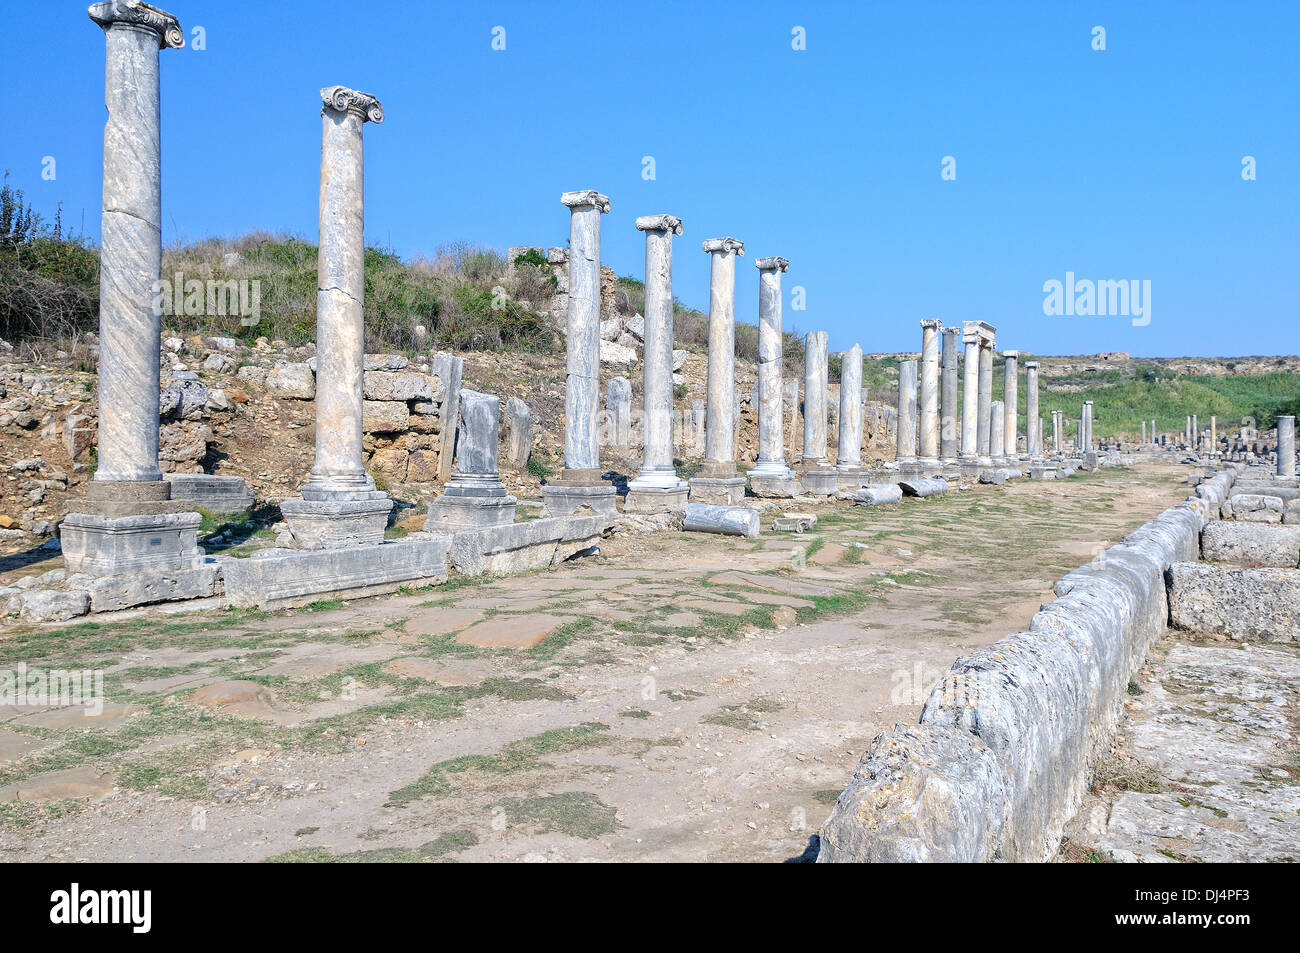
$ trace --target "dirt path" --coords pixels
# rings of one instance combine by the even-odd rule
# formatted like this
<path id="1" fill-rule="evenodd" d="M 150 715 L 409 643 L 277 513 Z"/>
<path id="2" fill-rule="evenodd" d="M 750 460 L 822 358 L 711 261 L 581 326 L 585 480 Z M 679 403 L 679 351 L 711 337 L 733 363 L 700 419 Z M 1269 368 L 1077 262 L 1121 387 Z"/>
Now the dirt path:
<path id="1" fill-rule="evenodd" d="M 0 857 L 27 860 L 455 859 L 460 860 L 783 860 L 800 856 L 873 735 L 897 721 L 914 719 L 931 685 L 955 658 L 1025 626 L 1058 577 L 1188 493 L 1182 468 L 1144 466 L 1047 483 L 987 487 L 887 509 L 822 506 L 817 531 L 797 536 L 767 532 L 752 542 L 689 533 L 611 539 L 601 553 L 551 572 L 281 613 L 150 614 L 134 621 L 0 635 L 0 665 L 103 669 L 107 708 L 97 720 L 64 711 L 0 709 Z M 546 636 L 532 648 L 483 648 L 483 642 Z"/>

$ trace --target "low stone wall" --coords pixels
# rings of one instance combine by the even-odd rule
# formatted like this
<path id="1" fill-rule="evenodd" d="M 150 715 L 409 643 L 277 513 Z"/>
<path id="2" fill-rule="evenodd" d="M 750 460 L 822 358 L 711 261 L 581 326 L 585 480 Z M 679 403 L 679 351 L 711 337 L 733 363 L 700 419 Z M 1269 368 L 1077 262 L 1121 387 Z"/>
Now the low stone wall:
<path id="1" fill-rule="evenodd" d="M 1088 564 L 1062 578 L 1055 587 L 1058 598 L 1040 609 L 1026 632 L 1013 634 L 968 658 L 959 659 L 926 702 L 918 725 L 900 725 L 876 739 L 821 830 L 819 862 L 920 862 L 1045 861 L 1056 853 L 1065 823 L 1077 810 L 1097 756 L 1111 743 L 1130 679 L 1169 620 L 1164 574 L 1172 564 L 1197 558 L 1201 530 L 1226 497 L 1236 472 L 1228 470 L 1200 483 L 1197 496 L 1169 509 Z"/>

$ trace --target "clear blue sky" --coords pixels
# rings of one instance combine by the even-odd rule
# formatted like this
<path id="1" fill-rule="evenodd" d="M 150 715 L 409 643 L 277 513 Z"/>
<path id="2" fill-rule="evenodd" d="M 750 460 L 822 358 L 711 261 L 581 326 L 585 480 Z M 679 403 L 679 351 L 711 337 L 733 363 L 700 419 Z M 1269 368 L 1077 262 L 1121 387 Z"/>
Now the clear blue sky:
<path id="1" fill-rule="evenodd" d="M 676 241 L 675 294 L 690 306 L 708 309 L 708 262 L 701 240 L 731 234 L 748 244 L 738 275 L 738 317 L 753 321 L 757 305 L 756 256 L 787 256 L 786 328 L 829 330 L 834 351 L 859 341 L 867 352 L 919 349 L 919 318 L 984 319 L 999 327 L 999 344 L 1046 354 L 1123 350 L 1146 356 L 1295 353 L 1300 304 L 1300 3 L 585 3 L 164 1 L 186 29 L 205 28 L 207 48 L 162 53 L 164 242 L 273 229 L 316 239 L 321 86 L 343 83 L 378 95 L 388 115 L 383 126 L 366 125 L 366 238 L 410 257 L 459 239 L 493 246 L 565 244 L 569 229 L 561 191 L 595 187 L 613 200 L 604 222 L 604 261 L 620 274 L 643 274 L 643 237 L 632 225 L 638 215 L 666 212 L 683 217 L 686 233 Z M 98 236 L 104 38 L 76 0 L 8 3 L 1 47 L 8 113 L 0 138 L 0 162 L 47 216 L 61 200 L 67 222 Z M 1079 278 L 1150 280 L 1151 324 L 1136 328 L 1129 317 L 1045 316 L 1043 283 L 1071 271 Z M 806 288 L 806 311 L 791 311 L 791 287 Z M 1257 160 L 1257 180 L 1242 181 L 1242 156 Z M 490 48 L 495 26 L 506 27 L 506 51 Z M 940 178 L 943 156 L 956 159 L 956 180 Z M 40 178 L 46 154 L 58 162 L 55 181 Z M 1106 51 L 1091 49 L 1096 25 L 1106 29 Z M 641 178 L 646 155 L 655 157 L 656 179 Z M 791 49 L 796 25 L 806 32 L 806 50 Z"/>

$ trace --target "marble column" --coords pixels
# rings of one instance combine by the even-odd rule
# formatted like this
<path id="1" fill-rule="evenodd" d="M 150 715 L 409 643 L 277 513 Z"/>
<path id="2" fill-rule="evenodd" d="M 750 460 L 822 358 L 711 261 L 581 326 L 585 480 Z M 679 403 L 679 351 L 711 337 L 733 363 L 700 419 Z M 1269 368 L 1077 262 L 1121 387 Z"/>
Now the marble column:
<path id="1" fill-rule="evenodd" d="M 673 462 L 672 424 L 673 414 L 673 333 L 672 238 L 682 233 L 681 219 L 664 214 L 636 218 L 635 226 L 646 234 L 646 251 L 643 366 L 644 432 L 643 464 L 639 473 L 629 484 L 624 506 L 625 512 L 652 513 L 685 508 L 689 487 L 677 474 Z"/>
<path id="2" fill-rule="evenodd" d="M 840 488 L 855 491 L 860 487 L 862 477 L 861 454 L 862 445 L 863 403 L 862 375 L 863 371 L 862 350 L 856 342 L 852 348 L 841 354 L 840 395 L 838 421 L 838 446 L 836 468 L 840 477 Z"/>
<path id="3" fill-rule="evenodd" d="M 1039 388 L 1039 361 L 1027 361 L 1025 365 L 1026 379 L 1026 415 L 1029 428 L 1026 447 L 1028 456 L 1032 460 L 1041 459 L 1043 455 L 1042 438 L 1042 421 L 1040 413 Z"/>
<path id="4" fill-rule="evenodd" d="M 756 464 L 749 472 L 749 485 L 755 495 L 770 497 L 793 497 L 801 490 L 797 476 L 786 464 L 783 433 L 783 411 L 782 362 L 783 356 L 781 275 L 788 270 L 788 261 L 780 257 L 768 257 L 755 260 L 760 276 L 759 299 L 758 381 L 759 415 L 758 453 Z"/>
<path id="5" fill-rule="evenodd" d="M 1141 423 L 1141 441 L 1143 445 L 1147 445 L 1147 424 L 1144 419 Z"/>
<path id="6" fill-rule="evenodd" d="M 917 362 L 913 360 L 899 362 L 898 394 L 897 403 L 898 420 L 896 458 L 901 470 L 915 469 L 917 459 Z"/>
<path id="7" fill-rule="evenodd" d="M 734 332 L 735 310 L 735 259 L 744 255 L 744 243 L 731 237 L 705 240 L 702 247 L 711 258 L 705 449 L 705 460 L 698 475 L 690 481 L 689 501 L 711 504 L 736 505 L 744 496 L 745 479 L 737 474 L 735 463 L 736 425 L 739 415 L 739 403 L 735 388 L 735 355 Z"/>
<path id="8" fill-rule="evenodd" d="M 601 216 L 610 210 L 610 198 L 592 189 L 562 193 L 561 201 L 570 211 L 569 280 L 565 401 L 565 446 L 563 471 L 543 487 L 544 510 L 549 517 L 569 516 L 587 507 L 597 515 L 616 516 L 616 492 L 612 484 L 602 479 L 598 443 L 599 385 Z"/>
<path id="9" fill-rule="evenodd" d="M 1095 446 L 1093 424 L 1094 410 L 1092 401 L 1085 401 L 1083 408 L 1083 417 L 1085 430 L 1084 441 L 1084 447 L 1086 451 L 1092 451 Z"/>
<path id="10" fill-rule="evenodd" d="M 1001 401 L 991 401 L 989 418 L 990 426 L 990 446 L 994 448 L 1002 448 L 1005 444 L 1005 403 Z M 994 465 L 1004 465 L 1008 462 L 1002 454 L 997 454 L 993 456 Z"/>
<path id="11" fill-rule="evenodd" d="M 958 405 L 957 395 L 958 363 L 958 342 L 961 329 L 957 327 L 942 328 L 943 339 L 941 376 L 942 380 L 940 446 L 941 461 L 945 466 L 958 463 L 960 427 L 957 415 Z"/>
<path id="12" fill-rule="evenodd" d="M 1279 477 L 1292 478 L 1296 476 L 1295 416 L 1289 415 L 1277 417 L 1277 461 L 1276 472 Z"/>
<path id="13" fill-rule="evenodd" d="M 939 337 L 943 322 L 936 319 L 921 320 L 922 338 L 920 377 L 919 464 L 930 474 L 939 466 L 940 442 L 939 399 L 940 377 L 940 344 Z"/>
<path id="14" fill-rule="evenodd" d="M 1211 453 L 1216 453 L 1218 449 L 1217 438 L 1217 415 L 1212 415 L 1210 419 L 1210 424 L 1209 435 L 1210 443 L 1207 451 Z"/>
<path id="15" fill-rule="evenodd" d="M 976 464 L 978 456 L 978 447 L 980 338 L 977 332 L 972 329 L 973 322 L 965 322 L 963 338 L 964 350 L 961 460 L 969 466 Z"/>
<path id="16" fill-rule="evenodd" d="M 1201 448 L 1201 436 L 1199 426 L 1198 416 L 1194 413 L 1191 417 L 1191 449 L 1195 452 L 1199 452 Z"/>
<path id="17" fill-rule="evenodd" d="M 981 341 L 979 357 L 977 448 L 980 465 L 985 466 L 992 464 L 991 426 L 992 381 L 994 342 L 991 337 Z"/>
<path id="18" fill-rule="evenodd" d="M 1053 434 L 1053 451 L 1059 453 L 1063 451 L 1063 427 L 1062 412 L 1058 410 L 1052 410 Z"/>
<path id="19" fill-rule="evenodd" d="M 460 393 L 457 433 L 456 471 L 440 496 L 431 503 L 424 527 L 425 532 L 454 532 L 513 524 L 517 500 L 508 494 L 499 476 L 498 458 L 500 403 L 498 395 L 481 393 L 462 389 Z"/>
<path id="20" fill-rule="evenodd" d="M 180 501 L 173 501 L 159 465 L 159 358 L 161 347 L 161 310 L 154 305 L 161 269 L 160 51 L 184 46 L 184 34 L 175 16 L 142 3 L 117 0 L 90 5 L 88 15 L 105 33 L 105 124 L 104 133 L 100 261 L 97 470 L 88 483 L 86 501 L 76 503 L 60 527 L 62 550 L 68 571 L 106 574 L 191 569 L 203 560 L 195 535 L 201 518 Z"/>
<path id="21" fill-rule="evenodd" d="M 363 127 L 366 122 L 382 123 L 385 115 L 375 96 L 341 86 L 322 88 L 322 142 L 319 215 L 315 456 L 313 468 L 298 500 L 286 500 L 281 508 L 296 544 L 305 549 L 330 549 L 359 544 L 381 544 L 392 504 L 386 493 L 377 489 L 363 462 L 362 427 L 364 352 L 364 238 Z"/>
<path id="22" fill-rule="evenodd" d="M 828 456 L 827 411 L 828 389 L 828 333 L 823 331 L 808 332 L 805 341 L 805 360 L 803 422 L 802 484 L 806 492 L 821 495 L 832 495 L 838 487 L 838 473 L 830 466 Z"/>
<path id="23" fill-rule="evenodd" d="M 1019 459 L 1018 440 L 1018 388 L 1019 378 L 1018 373 L 1019 351 L 1013 350 L 1004 350 L 1004 424 L 1003 431 L 1004 435 L 1002 455 L 1009 463 Z"/>

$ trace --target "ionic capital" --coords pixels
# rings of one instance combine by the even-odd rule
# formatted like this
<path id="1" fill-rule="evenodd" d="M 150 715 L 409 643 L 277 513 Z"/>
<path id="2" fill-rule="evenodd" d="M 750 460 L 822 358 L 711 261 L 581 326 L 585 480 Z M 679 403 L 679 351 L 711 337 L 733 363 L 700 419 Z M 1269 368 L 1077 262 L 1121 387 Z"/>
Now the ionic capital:
<path id="1" fill-rule="evenodd" d="M 90 4 L 88 14 L 91 19 L 106 30 L 118 23 L 146 28 L 158 34 L 160 49 L 171 48 L 182 48 L 185 42 L 184 35 L 176 16 L 138 0 L 107 0 Z"/>
<path id="2" fill-rule="evenodd" d="M 788 271 L 789 264 L 788 260 L 781 257 L 770 257 L 755 259 L 755 265 L 761 271 L 775 271 L 784 272 Z"/>
<path id="3" fill-rule="evenodd" d="M 572 209 L 590 207 L 595 207 L 602 213 L 608 213 L 610 209 L 610 198 L 594 190 L 580 190 L 562 193 L 561 202 Z"/>
<path id="4" fill-rule="evenodd" d="M 678 235 L 682 234 L 682 219 L 668 214 L 655 215 L 638 217 L 635 221 L 635 226 L 638 230 L 647 231 L 664 231 Z"/>
<path id="5" fill-rule="evenodd" d="M 705 240 L 702 245 L 703 250 L 710 253 L 716 252 L 733 253 L 740 256 L 744 256 L 744 242 L 730 237 L 724 237 Z"/>
<path id="6" fill-rule="evenodd" d="M 320 93 L 325 107 L 338 112 L 351 112 L 359 116 L 364 121 L 379 123 L 384 122 L 384 111 L 376 96 L 339 85 L 320 89 Z"/>

